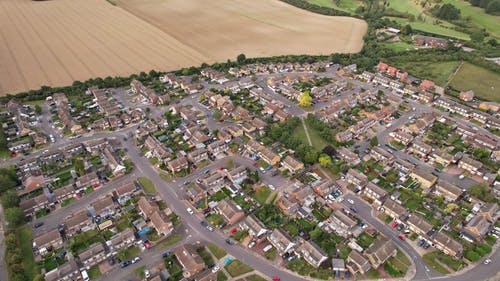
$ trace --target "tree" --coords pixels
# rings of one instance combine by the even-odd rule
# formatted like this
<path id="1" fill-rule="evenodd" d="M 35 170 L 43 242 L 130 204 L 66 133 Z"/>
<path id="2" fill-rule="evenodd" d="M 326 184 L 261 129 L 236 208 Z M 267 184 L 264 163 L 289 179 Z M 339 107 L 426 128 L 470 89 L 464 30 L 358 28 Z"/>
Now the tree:
<path id="1" fill-rule="evenodd" d="M 238 64 L 243 64 L 246 60 L 246 56 L 244 54 L 240 54 L 237 56 L 237 60 Z"/>
<path id="2" fill-rule="evenodd" d="M 445 213 L 448 214 L 459 208 L 459 206 L 458 205 L 454 203 L 449 203 L 451 204 L 448 204 L 446 208 L 444 210 Z"/>
<path id="3" fill-rule="evenodd" d="M 378 144 L 378 139 L 375 135 L 375 137 L 371 138 L 370 142 L 370 146 L 373 147 L 377 146 Z"/>
<path id="4" fill-rule="evenodd" d="M 298 102 L 299 100 L 299 105 L 303 107 L 310 107 L 312 103 L 312 97 L 311 97 L 309 92 L 308 91 L 304 91 L 299 97 Z"/>
<path id="5" fill-rule="evenodd" d="M 413 33 L 413 31 L 411 25 L 408 24 L 406 25 L 401 29 L 401 33 L 404 35 L 409 35 Z"/>
<path id="6" fill-rule="evenodd" d="M 481 183 L 470 188 L 469 193 L 473 196 L 477 197 L 477 198 L 486 202 L 491 202 L 495 199 L 493 195 L 491 194 L 489 186 L 483 183 Z"/>
<path id="7" fill-rule="evenodd" d="M 3 194 L 1 195 L 0 200 L 4 209 L 10 208 L 19 206 L 20 199 L 16 191 L 14 190 L 8 190 Z"/>
<path id="8" fill-rule="evenodd" d="M 83 176 L 85 173 L 85 165 L 83 159 L 79 158 L 77 158 L 76 160 L 75 158 L 74 165 L 75 171 L 77 172 L 79 176 Z"/>
<path id="9" fill-rule="evenodd" d="M 470 35 L 471 40 L 475 42 L 483 42 L 483 41 L 485 37 L 483 33 L 481 32 L 475 32 Z"/>
<path id="10" fill-rule="evenodd" d="M 500 15 L 500 0 L 494 0 L 490 2 L 489 2 L 485 9 L 486 13 L 494 15 Z"/>
<path id="11" fill-rule="evenodd" d="M 43 112 L 42 111 L 41 107 L 37 104 L 36 106 L 35 104 L 35 112 L 38 116 L 39 115 Z"/>
<path id="12" fill-rule="evenodd" d="M 321 166 L 323 167 L 327 167 L 331 165 L 332 164 L 332 160 L 331 160 L 330 156 L 329 156 L 325 154 L 321 154 L 318 160 Z"/>
<path id="13" fill-rule="evenodd" d="M 23 211 L 18 207 L 11 207 L 13 208 L 9 208 L 5 209 L 5 219 L 11 228 L 12 227 L 18 226 L 25 222 L 25 215 Z"/>
<path id="14" fill-rule="evenodd" d="M 437 17 L 444 20 L 456 20 L 460 18 L 460 10 L 451 4 L 447 3 L 447 4 L 442 5 L 438 10 L 436 14 L 436 18 Z"/>
<path id="15" fill-rule="evenodd" d="M 214 113 L 214 117 L 215 121 L 220 121 L 223 115 L 221 111 L 220 110 L 216 110 Z"/>

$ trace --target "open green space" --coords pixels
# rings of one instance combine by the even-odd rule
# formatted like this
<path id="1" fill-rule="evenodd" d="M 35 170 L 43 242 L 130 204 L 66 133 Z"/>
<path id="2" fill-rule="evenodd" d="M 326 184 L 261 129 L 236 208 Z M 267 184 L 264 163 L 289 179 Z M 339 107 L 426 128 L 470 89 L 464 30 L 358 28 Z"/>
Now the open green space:
<path id="1" fill-rule="evenodd" d="M 129 248 L 120 250 L 117 255 L 122 261 L 126 261 L 131 259 L 136 256 L 140 253 L 140 249 L 137 247 L 131 247 Z"/>
<path id="2" fill-rule="evenodd" d="M 89 279 L 94 280 L 100 277 L 101 275 L 101 273 L 99 269 L 98 265 L 96 265 L 92 267 L 88 270 Z"/>
<path id="3" fill-rule="evenodd" d="M 158 246 L 159 249 L 162 249 L 177 243 L 181 241 L 182 239 L 183 238 L 179 235 L 177 234 L 169 237 L 160 243 Z"/>
<path id="4" fill-rule="evenodd" d="M 262 205 L 265 203 L 271 192 L 270 188 L 266 186 L 261 186 L 256 189 L 253 198 Z"/>
<path id="5" fill-rule="evenodd" d="M 225 251 L 214 244 L 213 243 L 209 243 L 207 246 L 211 253 L 218 259 L 220 259 L 226 255 L 226 253 Z"/>
<path id="6" fill-rule="evenodd" d="M 219 271 L 217 274 L 217 281 L 224 281 L 228 280 L 228 277 L 223 273 L 225 272 Z"/>
<path id="7" fill-rule="evenodd" d="M 473 90 L 476 96 L 489 101 L 500 102 L 500 75 L 484 68 L 468 63 L 464 63 L 460 69 L 450 82 L 450 86 L 454 89 L 461 91 Z"/>
<path id="8" fill-rule="evenodd" d="M 430 253 L 424 254 L 423 257 L 424 262 L 435 270 L 440 273 L 446 274 L 450 273 L 449 269 L 450 270 L 458 271 L 466 265 L 464 261 L 455 259 L 452 257 L 446 255 L 439 251 L 435 251 Z"/>
<path id="9" fill-rule="evenodd" d="M 146 268 L 146 266 L 144 265 L 140 267 L 139 267 L 134 270 L 134 274 L 139 277 L 142 278 L 144 278 L 144 271 Z"/>
<path id="10" fill-rule="evenodd" d="M 440 86 L 445 86 L 451 74 L 455 72 L 460 63 L 459 61 L 439 62 L 432 62 L 426 61 L 424 62 L 406 62 L 397 64 L 398 67 L 406 71 L 410 74 L 418 78 L 431 80 L 435 83 Z"/>
<path id="11" fill-rule="evenodd" d="M 30 280 L 34 280 L 35 276 L 37 276 L 39 270 L 36 265 L 33 254 L 32 243 L 31 245 L 32 237 L 32 231 L 31 226 L 25 225 L 24 227 L 20 228 L 16 231 L 16 235 L 20 244 L 20 247 L 23 259 L 24 271 L 29 279 Z"/>
<path id="12" fill-rule="evenodd" d="M 399 250 L 398 250 L 397 254 L 395 257 L 391 257 L 386 263 L 384 267 L 385 270 L 393 277 L 401 277 L 405 276 L 408 268 L 411 264 L 411 263 L 407 257 Z"/>
<path id="13" fill-rule="evenodd" d="M 307 126 L 306 122 L 306 127 L 308 131 L 310 139 L 311 139 L 312 146 L 318 150 L 320 150 L 324 148 L 324 147 L 328 145 L 328 142 L 326 141 L 320 136 L 318 131 L 312 128 L 310 127 L 312 126 Z M 309 145 L 309 143 L 304 127 L 300 122 L 299 125 L 295 128 L 294 132 L 294 136 L 301 140 L 304 144 Z"/>
<path id="14" fill-rule="evenodd" d="M 392 50 L 400 52 L 401 51 L 407 51 L 414 50 L 418 49 L 418 47 L 404 42 L 381 42 L 380 45 L 384 46 L 384 47 L 392 49 Z"/>
<path id="15" fill-rule="evenodd" d="M 147 179 L 148 178 L 140 177 L 142 178 L 138 178 L 137 180 L 143 188 L 144 192 L 149 193 L 155 193 L 157 192 L 155 187 L 151 180 Z"/>
<path id="16" fill-rule="evenodd" d="M 254 274 L 255 275 L 251 275 L 245 278 L 246 281 L 264 281 L 268 280 L 258 275 Z"/>
<path id="17" fill-rule="evenodd" d="M 472 6 L 469 2 L 461 0 L 442 0 L 442 4 L 449 3 L 453 5 L 461 11 L 461 18 L 470 18 L 470 21 L 479 27 L 484 29 L 493 37 L 500 39 L 500 16 L 496 16 L 489 14 L 485 13 L 484 8 L 476 7 Z"/>
<path id="18" fill-rule="evenodd" d="M 428 18 L 424 21 L 418 21 L 411 22 L 404 18 L 392 17 L 386 17 L 397 22 L 402 25 L 411 24 L 412 29 L 444 36 L 458 38 L 456 39 L 468 40 L 470 39 L 468 34 L 454 30 L 452 25 L 445 22 L 440 22 L 439 24 L 435 23 L 433 18 Z"/>
<path id="19" fill-rule="evenodd" d="M 213 264 L 214 262 L 212 255 L 209 253 L 205 247 L 200 247 L 202 248 L 197 249 L 197 251 L 204 261 L 205 264 L 208 265 Z"/>
<path id="20" fill-rule="evenodd" d="M 238 260 L 235 260 L 229 264 L 225 266 L 226 271 L 232 276 L 230 277 L 236 277 L 252 271 L 253 269 L 249 266 L 245 264 Z"/>
<path id="21" fill-rule="evenodd" d="M 370 270 L 365 273 L 364 277 L 366 277 L 366 279 L 378 279 L 382 277 L 378 271 L 372 268 Z"/>

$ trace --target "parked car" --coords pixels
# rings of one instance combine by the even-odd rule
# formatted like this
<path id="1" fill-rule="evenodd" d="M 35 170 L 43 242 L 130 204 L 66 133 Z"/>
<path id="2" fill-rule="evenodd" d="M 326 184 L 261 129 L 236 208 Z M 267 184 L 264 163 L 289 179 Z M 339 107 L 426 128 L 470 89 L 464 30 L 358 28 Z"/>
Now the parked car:
<path id="1" fill-rule="evenodd" d="M 140 257 L 136 256 L 138 257 L 134 257 L 132 260 L 132 264 L 134 264 L 140 261 Z"/>
<path id="2" fill-rule="evenodd" d="M 145 271 L 144 269 L 144 274 L 145 278 L 147 278 L 151 277 L 150 271 L 146 269 Z"/>
<path id="3" fill-rule="evenodd" d="M 225 240 L 228 245 L 234 245 L 234 241 L 231 239 L 227 239 Z"/>
<path id="4" fill-rule="evenodd" d="M 195 214 L 194 213 L 194 212 L 191 208 L 187 208 L 187 212 L 191 215 Z"/>
<path id="5" fill-rule="evenodd" d="M 352 207 L 350 209 L 352 212 L 357 213 L 358 211 L 356 208 Z"/>
<path id="6" fill-rule="evenodd" d="M 396 221 L 393 221 L 391 224 L 392 227 L 395 228 L 399 225 L 398 224 Z"/>
<path id="7" fill-rule="evenodd" d="M 483 263 L 486 265 L 490 264 L 492 261 L 491 259 L 486 259 Z"/>
<path id="8" fill-rule="evenodd" d="M 347 200 L 350 204 L 354 204 L 354 201 L 351 199 L 347 199 Z"/>
<path id="9" fill-rule="evenodd" d="M 165 258 L 171 255 L 171 253 L 172 252 L 168 251 L 162 254 L 163 259 L 164 258 Z"/>
<path id="10" fill-rule="evenodd" d="M 205 221 L 201 221 L 200 224 L 205 227 L 207 227 L 208 223 Z"/>
<path id="11" fill-rule="evenodd" d="M 38 228 L 44 225 L 44 222 L 39 222 L 35 224 L 34 227 L 37 228 Z"/>
<path id="12" fill-rule="evenodd" d="M 255 246 L 256 242 L 254 241 L 253 241 L 248 244 L 248 248 L 253 248 Z"/>
<path id="13" fill-rule="evenodd" d="M 219 271 L 220 270 L 220 266 L 216 265 L 212 268 L 212 273 L 215 273 Z"/>
<path id="14" fill-rule="evenodd" d="M 144 246 L 147 248 L 145 249 L 150 249 L 151 247 L 151 245 L 149 241 L 147 239 L 145 242 L 144 240 Z"/>
<path id="15" fill-rule="evenodd" d="M 124 268 L 130 265 L 131 264 L 133 263 L 129 260 L 129 261 L 124 262 L 119 266 L 122 268 Z"/>
<path id="16" fill-rule="evenodd" d="M 404 236 L 400 234 L 398 237 L 401 241 L 405 241 L 405 236 Z"/>
<path id="17" fill-rule="evenodd" d="M 418 241 L 417 245 L 420 247 L 421 247 L 425 244 L 425 240 L 422 239 Z"/>

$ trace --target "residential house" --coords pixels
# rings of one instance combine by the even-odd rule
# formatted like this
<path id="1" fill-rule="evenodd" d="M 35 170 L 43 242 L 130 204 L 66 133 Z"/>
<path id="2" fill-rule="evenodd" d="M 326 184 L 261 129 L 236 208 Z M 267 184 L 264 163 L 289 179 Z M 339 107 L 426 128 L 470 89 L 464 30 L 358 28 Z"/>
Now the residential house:
<path id="1" fill-rule="evenodd" d="M 214 156 L 225 153 L 228 149 L 226 142 L 219 140 L 208 145 L 208 151 Z"/>
<path id="2" fill-rule="evenodd" d="M 373 267 L 376 269 L 386 262 L 389 258 L 395 256 L 397 253 L 397 248 L 395 244 L 390 240 L 386 238 L 382 238 L 376 242 L 365 251 L 365 254 L 368 258 Z"/>
<path id="3" fill-rule="evenodd" d="M 188 153 L 187 157 L 190 162 L 194 164 L 196 164 L 202 161 L 207 160 L 208 160 L 208 150 L 205 148 L 199 148 L 201 149 L 197 149 Z"/>
<path id="4" fill-rule="evenodd" d="M 410 134 L 402 130 L 398 129 L 389 134 L 393 139 L 394 140 L 401 143 L 406 146 L 410 144 L 413 140 L 413 136 Z"/>
<path id="5" fill-rule="evenodd" d="M 412 146 L 409 148 L 410 152 L 412 152 L 420 156 L 421 157 L 425 157 L 432 152 L 432 147 L 418 139 L 415 139 L 413 142 Z"/>
<path id="6" fill-rule="evenodd" d="M 125 174 L 126 167 L 123 165 L 121 165 L 117 158 L 111 150 L 107 147 L 103 150 L 103 154 L 105 158 L 105 162 L 108 169 L 115 176 L 120 176 Z"/>
<path id="7" fill-rule="evenodd" d="M 206 198 L 207 194 L 205 190 L 197 183 L 192 183 L 194 184 L 189 185 L 186 190 L 187 195 L 188 195 L 191 202 L 196 203 Z"/>
<path id="8" fill-rule="evenodd" d="M 357 222 L 346 214 L 345 214 L 342 210 L 338 209 L 332 213 L 328 220 L 332 223 L 333 229 L 339 234 L 343 236 L 346 236 L 350 234 L 352 229 L 357 225 Z"/>
<path id="9" fill-rule="evenodd" d="M 248 231 L 249 235 L 250 235 L 256 238 L 260 238 L 268 232 L 268 230 L 264 224 L 256 217 L 253 215 L 249 215 L 243 220 L 239 223 L 240 228 L 241 228 Z"/>
<path id="10" fill-rule="evenodd" d="M 367 176 L 358 171 L 354 169 L 349 169 L 347 174 L 345 178 L 348 183 L 353 184 L 353 185 L 361 190 L 363 189 L 368 182 L 368 180 Z"/>
<path id="11" fill-rule="evenodd" d="M 451 256 L 460 257 L 462 256 L 463 249 L 463 245 L 455 240 L 449 237 L 448 235 L 441 231 L 439 231 L 434 235 L 433 240 L 437 248 L 444 252 L 446 254 Z"/>
<path id="12" fill-rule="evenodd" d="M 221 185 L 224 181 L 225 175 L 221 172 L 217 172 L 217 171 L 202 180 L 202 183 L 207 186 L 210 187 L 215 187 Z"/>
<path id="13" fill-rule="evenodd" d="M 26 177 L 22 180 L 22 184 L 25 189 L 26 192 L 24 193 L 28 193 L 41 188 L 45 186 L 45 180 L 43 175 L 31 175 L 27 177 Z"/>
<path id="14" fill-rule="evenodd" d="M 435 48 L 446 48 L 448 47 L 448 43 L 446 39 L 442 38 L 428 36 L 420 35 L 415 35 L 413 38 L 413 43 L 418 46 L 432 47 Z"/>
<path id="15" fill-rule="evenodd" d="M 215 211 L 230 225 L 232 225 L 236 223 L 245 217 L 245 213 L 239 208 L 231 201 L 229 199 L 225 199 L 225 200 L 220 201 L 216 207 L 215 206 Z"/>
<path id="16" fill-rule="evenodd" d="M 281 163 L 283 167 L 289 171 L 290 173 L 294 174 L 304 168 L 304 164 L 291 156 L 289 156 L 289 155 L 285 157 Z"/>
<path id="17" fill-rule="evenodd" d="M 183 267 L 183 276 L 186 278 L 193 276 L 200 271 L 205 267 L 205 263 L 201 257 L 197 252 L 194 246 L 189 244 L 185 244 L 176 249 L 174 254 L 182 267 Z"/>
<path id="18" fill-rule="evenodd" d="M 276 165 L 280 160 L 280 156 L 269 149 L 265 147 L 259 152 L 259 156 L 262 157 L 260 158 L 270 165 Z"/>
<path id="19" fill-rule="evenodd" d="M 354 250 L 348 255 L 346 267 L 352 273 L 350 274 L 357 275 L 355 274 L 363 275 L 371 269 L 370 261 L 366 258 L 360 253 Z"/>
<path id="20" fill-rule="evenodd" d="M 91 172 L 79 177 L 75 180 L 76 187 L 79 189 L 80 189 L 92 186 L 99 184 L 99 179 L 96 173 L 95 172 Z"/>
<path id="21" fill-rule="evenodd" d="M 134 182 L 128 182 L 126 183 L 121 185 L 115 188 L 114 192 L 113 190 L 113 195 L 119 200 L 124 197 L 131 195 L 137 190 L 137 187 Z"/>
<path id="22" fill-rule="evenodd" d="M 403 159 L 397 158 L 393 163 L 393 167 L 398 170 L 398 171 L 401 176 L 405 176 L 410 173 L 414 169 L 415 165 Z"/>
<path id="23" fill-rule="evenodd" d="M 246 166 L 242 165 L 231 169 L 226 173 L 227 177 L 231 182 L 239 184 L 244 180 L 247 178 L 247 170 Z"/>
<path id="24" fill-rule="evenodd" d="M 289 216 L 295 216 L 296 213 L 299 207 L 299 205 L 296 199 L 289 196 L 283 195 L 282 194 L 277 201 L 278 208 L 286 215 Z"/>
<path id="25" fill-rule="evenodd" d="M 24 199 L 20 201 L 19 206 L 24 212 L 27 216 L 35 214 L 38 211 L 42 209 L 46 208 L 49 203 L 49 202 L 45 194 L 41 194 L 41 195 L 28 199 Z"/>
<path id="26" fill-rule="evenodd" d="M 418 215 L 413 213 L 411 214 L 410 214 L 408 219 L 406 223 L 410 229 L 411 230 L 419 235 L 424 237 L 428 237 L 431 236 L 433 227 L 430 223 Z"/>
<path id="27" fill-rule="evenodd" d="M 392 162 L 395 156 L 384 149 L 378 146 L 376 146 L 372 148 L 370 152 L 370 156 L 376 161 L 380 161 L 383 164 L 387 164 Z"/>
<path id="28" fill-rule="evenodd" d="M 188 162 L 185 156 L 180 156 L 175 159 L 170 161 L 169 161 L 167 165 L 169 169 L 172 173 L 176 173 L 188 168 Z"/>
<path id="29" fill-rule="evenodd" d="M 115 214 L 116 209 L 114 203 L 114 202 L 111 196 L 105 196 L 93 202 L 89 208 L 90 213 L 91 213 L 94 218 L 98 216 L 102 218 L 105 218 Z"/>
<path id="30" fill-rule="evenodd" d="M 135 238 L 134 232 L 132 228 L 127 228 L 121 232 L 118 233 L 111 237 L 109 246 L 111 251 L 119 251 L 120 249 L 124 249 L 128 247 L 134 243 L 136 239 Z"/>
<path id="31" fill-rule="evenodd" d="M 89 217 L 88 211 L 85 209 L 83 209 L 69 216 L 64 219 L 64 224 L 66 231 L 66 235 L 67 237 L 71 237 L 75 234 L 77 233 L 86 231 L 94 228 L 96 226 L 92 222 Z"/>
<path id="32" fill-rule="evenodd" d="M 225 141 L 223 142 L 228 143 L 232 140 L 232 138 L 231 134 L 226 131 L 225 129 L 220 129 L 217 134 L 217 138 L 221 141 Z"/>
<path id="33" fill-rule="evenodd" d="M 497 203 L 493 202 L 492 203 L 488 203 L 482 206 L 478 213 L 479 215 L 483 216 L 490 222 L 495 223 L 498 219 L 500 214 L 499 211 L 499 207 Z"/>
<path id="34" fill-rule="evenodd" d="M 465 226 L 463 230 L 466 234 L 468 234 L 473 237 L 474 237 L 474 240 L 469 242 L 480 241 L 488 232 L 492 224 L 484 217 L 479 215 L 477 215 L 472 218 Z"/>
<path id="35" fill-rule="evenodd" d="M 432 157 L 435 163 L 437 163 L 443 166 L 443 167 L 447 167 L 453 160 L 453 156 L 439 149 L 437 149 L 432 153 Z"/>
<path id="36" fill-rule="evenodd" d="M 317 183 L 314 183 L 312 187 L 315 192 L 320 196 L 323 198 L 325 198 L 333 192 L 336 187 L 336 185 L 333 181 L 329 179 L 325 179 Z"/>
<path id="37" fill-rule="evenodd" d="M 420 183 L 420 187 L 425 190 L 426 189 L 430 188 L 436 183 L 438 178 L 432 174 L 428 172 L 421 169 L 414 169 L 410 175 L 411 178 L 419 182 Z"/>
<path id="38" fill-rule="evenodd" d="M 351 163 L 356 161 L 359 159 L 357 154 L 342 146 L 338 148 L 336 152 L 338 157 L 348 163 Z"/>
<path id="39" fill-rule="evenodd" d="M 144 144 L 146 148 L 150 151 L 152 156 L 159 160 L 157 161 L 163 162 L 170 158 L 171 153 L 166 149 L 166 148 L 159 140 L 152 136 L 148 136 L 145 141 Z"/>
<path id="40" fill-rule="evenodd" d="M 291 253 L 296 245 L 293 241 L 291 237 L 284 231 L 278 228 L 277 228 L 273 230 L 268 237 L 268 241 L 276 248 L 279 255 L 283 255 L 286 253 Z"/>
<path id="41" fill-rule="evenodd" d="M 317 268 L 325 261 L 328 259 L 328 254 L 315 243 L 313 241 L 309 241 L 305 240 L 297 249 L 297 252 L 301 255 L 304 260 L 314 267 Z"/>
<path id="42" fill-rule="evenodd" d="M 151 222 L 154 228 L 159 235 L 166 235 L 170 234 L 173 230 L 173 224 L 167 215 L 164 211 L 156 211 L 151 214 Z"/>
<path id="43" fill-rule="evenodd" d="M 101 242 L 97 242 L 88 247 L 88 248 L 78 255 L 78 257 L 83 266 L 88 267 L 86 266 L 91 267 L 99 263 L 105 259 L 106 259 L 106 255 L 104 246 Z"/>
<path id="44" fill-rule="evenodd" d="M 465 156 L 459 161 L 458 166 L 459 168 L 463 169 L 473 175 L 482 175 L 482 173 L 480 170 L 482 167 L 483 166 L 481 162 L 475 160 L 467 156 Z"/>
<path id="45" fill-rule="evenodd" d="M 337 133 L 335 137 L 336 141 L 341 142 L 348 142 L 352 140 L 353 138 L 353 133 L 349 130 L 348 130 L 341 132 Z"/>
<path id="46" fill-rule="evenodd" d="M 150 219 L 152 214 L 155 212 L 159 211 L 159 208 L 155 201 L 153 202 L 149 200 L 145 197 L 141 197 L 138 202 L 138 206 L 139 214 L 140 214 L 146 219 Z"/>
<path id="47" fill-rule="evenodd" d="M 81 281 L 84 279 L 83 278 L 80 272 L 78 264 L 77 265 L 76 260 L 72 259 L 64 264 L 50 271 L 45 273 L 44 278 L 45 281 Z"/>
<path id="48" fill-rule="evenodd" d="M 443 180 L 439 180 L 436 185 L 434 193 L 438 196 L 443 195 L 447 201 L 453 202 L 459 200 L 464 193 L 464 190 L 457 186 L 449 183 Z"/>
<path id="49" fill-rule="evenodd" d="M 42 235 L 38 236 L 33 239 L 33 248 L 36 252 L 36 253 L 41 255 L 43 256 L 51 249 L 57 249 L 63 246 L 63 241 L 60 233 L 58 229 L 56 228 L 49 231 L 42 234 Z"/>
<path id="50" fill-rule="evenodd" d="M 407 213 L 407 209 L 391 199 L 387 199 L 383 204 L 384 212 L 392 218 L 399 221 L 404 217 L 405 217 Z"/>
<path id="51" fill-rule="evenodd" d="M 368 184 L 366 185 L 363 193 L 369 198 L 373 200 L 375 205 L 380 206 L 387 197 L 389 193 L 385 190 L 372 182 L 368 182 Z"/>

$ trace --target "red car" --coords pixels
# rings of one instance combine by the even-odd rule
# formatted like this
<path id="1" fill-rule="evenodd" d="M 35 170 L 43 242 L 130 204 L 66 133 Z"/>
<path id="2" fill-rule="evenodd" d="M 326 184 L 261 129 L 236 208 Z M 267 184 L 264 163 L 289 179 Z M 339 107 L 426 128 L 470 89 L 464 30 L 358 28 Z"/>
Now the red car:
<path id="1" fill-rule="evenodd" d="M 398 236 L 398 237 L 401 241 L 405 241 L 405 236 L 401 235 Z"/>
<path id="2" fill-rule="evenodd" d="M 391 224 L 392 227 L 395 228 L 399 225 L 398 224 L 396 221 L 393 221 Z"/>
<path id="3" fill-rule="evenodd" d="M 147 248 L 145 249 L 150 249 L 151 247 L 151 245 L 149 241 L 145 241 L 144 244 L 144 246 Z"/>
<path id="4" fill-rule="evenodd" d="M 256 163 L 255 163 L 252 165 L 256 168 L 259 168 L 259 165 Z"/>
<path id="5" fill-rule="evenodd" d="M 234 228 L 230 230 L 230 233 L 233 234 L 237 232 L 237 228 Z"/>
<path id="6" fill-rule="evenodd" d="M 278 277 L 274 277 L 273 276 L 272 281 L 280 281 L 280 278 Z"/>

